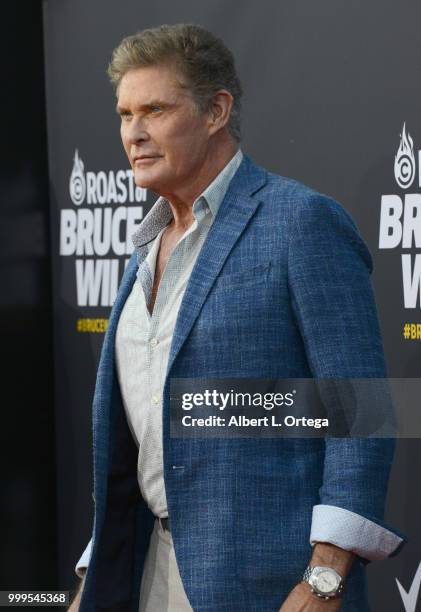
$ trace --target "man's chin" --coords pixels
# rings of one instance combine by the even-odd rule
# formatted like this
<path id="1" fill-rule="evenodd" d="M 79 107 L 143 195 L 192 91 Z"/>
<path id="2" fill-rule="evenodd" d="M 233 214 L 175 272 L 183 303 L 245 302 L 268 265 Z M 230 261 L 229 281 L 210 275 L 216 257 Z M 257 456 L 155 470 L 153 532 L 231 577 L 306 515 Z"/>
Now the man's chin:
<path id="1" fill-rule="evenodd" d="M 134 181 L 137 187 L 149 189 L 153 190 L 153 186 L 155 182 L 152 176 L 148 175 L 148 173 L 140 171 L 135 171 L 134 176 Z"/>
<path id="2" fill-rule="evenodd" d="M 150 190 L 158 194 L 165 190 L 167 184 L 163 176 L 143 171 L 136 171 L 134 174 L 134 181 L 136 186 Z"/>

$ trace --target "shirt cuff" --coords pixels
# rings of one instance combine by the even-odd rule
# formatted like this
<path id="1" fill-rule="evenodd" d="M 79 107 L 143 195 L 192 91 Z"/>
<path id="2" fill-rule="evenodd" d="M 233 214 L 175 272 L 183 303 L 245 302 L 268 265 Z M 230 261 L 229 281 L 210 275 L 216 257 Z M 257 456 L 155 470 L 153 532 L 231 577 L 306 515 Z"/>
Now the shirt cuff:
<path id="1" fill-rule="evenodd" d="M 403 543 L 404 539 L 398 535 L 365 517 L 341 507 L 320 504 L 313 507 L 312 523 L 311 528 L 310 543 L 313 547 L 316 542 L 325 542 L 333 544 L 345 550 L 351 551 L 361 557 L 370 561 L 386 559 Z"/>
<path id="2" fill-rule="evenodd" d="M 76 564 L 75 571 L 78 577 L 83 578 L 85 574 L 87 568 L 89 564 L 91 554 L 92 540 L 90 540 L 87 546 L 79 560 Z"/>

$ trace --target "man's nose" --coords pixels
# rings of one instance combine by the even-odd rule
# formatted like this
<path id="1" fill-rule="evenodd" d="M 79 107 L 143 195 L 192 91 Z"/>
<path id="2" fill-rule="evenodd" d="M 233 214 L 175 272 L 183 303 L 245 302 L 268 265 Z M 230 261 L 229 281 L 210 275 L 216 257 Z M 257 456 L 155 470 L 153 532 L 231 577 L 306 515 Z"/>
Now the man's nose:
<path id="1" fill-rule="evenodd" d="M 133 120 L 129 123 L 128 129 L 126 131 L 126 137 L 130 144 L 136 144 L 145 141 L 149 139 L 149 135 L 146 129 L 143 121 L 139 119 Z"/>

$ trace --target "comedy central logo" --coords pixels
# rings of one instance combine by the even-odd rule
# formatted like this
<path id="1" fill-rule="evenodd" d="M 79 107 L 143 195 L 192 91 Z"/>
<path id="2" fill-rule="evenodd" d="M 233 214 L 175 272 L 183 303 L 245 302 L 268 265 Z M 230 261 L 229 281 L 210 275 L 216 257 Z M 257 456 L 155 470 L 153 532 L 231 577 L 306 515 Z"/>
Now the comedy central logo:
<path id="1" fill-rule="evenodd" d="M 133 250 L 132 237 L 143 217 L 143 204 L 147 199 L 147 189 L 135 185 L 133 171 L 129 169 L 87 170 L 76 148 L 73 158 L 73 164 L 69 181 L 69 193 L 73 206 L 60 209 L 60 255 L 74 258 L 77 306 L 111 306 L 117 293 L 119 280 Z"/>
<path id="2" fill-rule="evenodd" d="M 400 142 L 394 163 L 394 176 L 401 193 L 389 193 L 381 195 L 381 201 L 379 231 L 379 249 L 402 249 L 406 251 L 400 253 L 402 270 L 402 282 L 404 307 L 408 309 L 421 308 L 421 193 L 417 192 L 421 187 L 421 150 L 414 152 L 414 144 L 404 122 L 400 138 Z M 418 169 L 418 180 L 414 179 Z"/>
<path id="3" fill-rule="evenodd" d="M 134 203 L 146 201 L 146 189 L 135 185 L 133 171 L 130 169 L 89 171 L 85 171 L 85 166 L 76 148 L 73 159 L 73 165 L 69 181 L 69 191 L 70 197 L 74 205 L 79 207 L 81 204 L 93 205 Z"/>
<path id="4" fill-rule="evenodd" d="M 84 171 L 84 164 L 81 158 L 79 156 L 77 148 L 75 151 L 74 161 L 69 183 L 69 190 L 71 199 L 75 205 L 79 205 L 83 203 L 86 195 L 86 183 Z"/>
<path id="5" fill-rule="evenodd" d="M 413 140 L 408 132 L 406 132 L 406 125 L 404 123 L 401 135 L 401 142 L 395 157 L 394 170 L 395 178 L 397 183 L 402 189 L 406 189 L 410 187 L 414 181 L 416 170 L 416 165 L 413 144 Z"/>

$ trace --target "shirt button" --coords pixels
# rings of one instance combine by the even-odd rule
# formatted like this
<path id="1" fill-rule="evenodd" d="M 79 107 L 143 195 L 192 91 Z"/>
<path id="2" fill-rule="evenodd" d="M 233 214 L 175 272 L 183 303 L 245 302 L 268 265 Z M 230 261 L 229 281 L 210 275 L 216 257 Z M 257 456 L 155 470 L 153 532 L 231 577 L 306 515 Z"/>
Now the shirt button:
<path id="1" fill-rule="evenodd" d="M 153 348 L 157 346 L 158 342 L 159 341 L 155 338 L 152 338 L 150 341 L 150 346 Z"/>
<path id="2" fill-rule="evenodd" d="M 158 405 L 160 403 L 160 399 L 158 395 L 156 394 L 152 396 L 152 402 L 154 405 Z"/>

